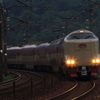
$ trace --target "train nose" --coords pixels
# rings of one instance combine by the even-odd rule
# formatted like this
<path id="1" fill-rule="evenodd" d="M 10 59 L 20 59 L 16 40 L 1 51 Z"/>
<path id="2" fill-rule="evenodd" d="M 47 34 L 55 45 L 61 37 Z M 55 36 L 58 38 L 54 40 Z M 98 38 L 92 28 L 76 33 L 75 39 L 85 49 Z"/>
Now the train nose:
<path id="1" fill-rule="evenodd" d="M 89 65 L 90 63 L 90 61 L 92 57 L 91 52 L 92 54 L 91 45 L 91 41 L 90 40 L 86 41 L 88 40 L 83 40 L 80 42 L 76 41 L 75 44 L 75 55 L 77 58 L 78 65 Z M 81 60 L 80 61 L 80 59 L 81 59 Z"/>

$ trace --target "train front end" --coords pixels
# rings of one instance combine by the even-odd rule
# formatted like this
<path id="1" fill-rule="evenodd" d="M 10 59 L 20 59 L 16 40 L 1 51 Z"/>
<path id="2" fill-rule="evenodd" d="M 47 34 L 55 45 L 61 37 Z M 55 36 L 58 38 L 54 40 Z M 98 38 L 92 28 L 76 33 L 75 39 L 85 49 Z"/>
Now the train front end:
<path id="1" fill-rule="evenodd" d="M 71 33 L 66 37 L 65 36 L 64 43 L 64 51 L 65 59 L 65 63 L 67 70 L 68 75 L 69 75 L 73 77 L 86 76 L 96 76 L 98 72 L 98 68 L 100 63 L 99 50 L 99 41 L 97 37 L 93 33 L 93 32 L 85 30 L 77 30 Z"/>

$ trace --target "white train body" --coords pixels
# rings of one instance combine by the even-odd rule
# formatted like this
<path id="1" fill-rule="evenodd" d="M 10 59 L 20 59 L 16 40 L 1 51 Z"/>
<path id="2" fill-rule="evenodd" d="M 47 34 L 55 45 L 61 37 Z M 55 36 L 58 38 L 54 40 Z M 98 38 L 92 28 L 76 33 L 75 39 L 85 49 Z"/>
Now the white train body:
<path id="1" fill-rule="evenodd" d="M 73 77 L 82 76 L 93 76 L 97 75 L 100 62 L 99 51 L 99 41 L 98 39 L 93 32 L 85 30 L 77 30 L 75 31 L 70 33 L 70 34 L 63 38 L 55 40 L 49 43 L 43 43 L 39 45 L 27 45 L 27 46 L 12 48 L 14 47 L 8 48 L 7 53 L 8 51 L 8 64 L 9 68 L 28 69 L 38 71 L 36 70 L 43 71 L 54 71 L 66 74 Z M 13 54 L 13 58 L 12 56 Z"/>

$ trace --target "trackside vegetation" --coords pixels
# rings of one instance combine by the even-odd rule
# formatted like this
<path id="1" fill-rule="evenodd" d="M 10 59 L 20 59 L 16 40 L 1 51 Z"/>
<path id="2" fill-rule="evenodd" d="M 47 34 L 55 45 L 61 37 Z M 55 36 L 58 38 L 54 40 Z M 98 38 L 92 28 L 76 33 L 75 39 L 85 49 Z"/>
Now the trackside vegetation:
<path id="1" fill-rule="evenodd" d="M 9 75 L 8 76 L 4 77 L 6 76 L 3 76 L 3 80 L 4 82 L 7 81 L 14 79 Z"/>

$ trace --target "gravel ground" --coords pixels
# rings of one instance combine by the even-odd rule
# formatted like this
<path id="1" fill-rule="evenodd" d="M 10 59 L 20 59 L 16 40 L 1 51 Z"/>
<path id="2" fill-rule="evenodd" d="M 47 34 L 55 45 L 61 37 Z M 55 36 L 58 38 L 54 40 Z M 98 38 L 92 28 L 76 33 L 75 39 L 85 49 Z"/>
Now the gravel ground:
<path id="1" fill-rule="evenodd" d="M 31 89 L 30 89 L 17 93 L 16 93 L 15 97 L 16 95 L 15 99 L 14 99 L 13 94 L 6 95 L 4 96 L 0 96 L 0 100 L 46 100 L 49 98 L 59 94 L 67 90 L 73 86 L 74 84 L 74 82 L 73 81 L 65 80 L 66 79 L 58 80 L 57 78 L 53 77 L 53 79 L 52 79 L 51 75 L 45 82 L 45 85 L 44 83 L 37 87 L 34 87 L 33 93 L 31 96 Z M 96 85 L 95 89 L 84 98 L 84 100 L 100 100 L 100 74 L 97 76 L 99 77 L 94 80 L 96 84 Z M 36 80 L 35 77 L 34 79 Z"/>
<path id="2" fill-rule="evenodd" d="M 94 80 L 96 84 L 96 87 L 88 94 L 86 98 L 83 99 L 86 100 L 100 100 L 100 75 L 98 78 Z"/>
<path id="3" fill-rule="evenodd" d="M 33 96 L 33 100 L 47 100 L 47 99 L 56 95 L 63 92 L 68 89 L 68 86 L 66 82 L 66 85 L 64 81 L 64 85 L 62 81 L 59 85 L 55 85 L 57 86 L 51 88 L 50 86 L 48 89 L 48 86 L 45 90 L 43 89 L 39 89 L 39 88 L 35 91 L 34 92 L 32 96 Z M 16 96 L 16 100 L 31 100 L 31 94 L 30 89 L 25 91 L 24 91 L 21 93 L 17 93 Z M 12 100 L 10 99 L 14 100 L 13 97 L 13 95 L 10 95 L 6 96 L 6 99 L 0 99 L 1 100 Z M 66 87 L 64 86 L 67 85 Z M 5 98 L 4 96 L 3 98 Z"/>
<path id="4" fill-rule="evenodd" d="M 49 98 L 59 94 L 67 90 L 72 87 L 75 83 L 72 81 L 66 80 L 64 79 L 60 80 L 55 77 L 54 76 L 52 80 L 51 76 L 45 81 L 45 85 L 44 83 L 39 86 L 34 88 L 32 96 L 31 93 L 31 89 L 26 90 L 19 93 L 16 93 L 16 95 L 15 99 L 14 99 L 13 94 L 11 94 L 4 96 L 0 96 L 0 100 L 46 100 Z"/>

